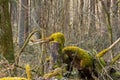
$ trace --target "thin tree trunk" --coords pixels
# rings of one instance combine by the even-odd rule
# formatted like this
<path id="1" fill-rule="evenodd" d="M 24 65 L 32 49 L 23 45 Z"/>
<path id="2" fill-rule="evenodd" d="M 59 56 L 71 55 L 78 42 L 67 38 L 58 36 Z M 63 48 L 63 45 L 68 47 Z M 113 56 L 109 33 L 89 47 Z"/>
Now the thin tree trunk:
<path id="1" fill-rule="evenodd" d="M 74 10 L 73 6 L 73 2 L 75 1 L 71 0 L 70 1 L 69 5 L 70 3 L 69 9 L 70 19 L 70 23 L 69 24 L 72 29 L 73 29 L 73 23 L 74 15 L 74 11 L 72 10 Z"/>
<path id="2" fill-rule="evenodd" d="M 17 5 L 19 5 L 19 9 L 17 10 L 19 10 L 19 14 L 18 27 L 19 33 L 18 31 L 19 35 L 18 33 L 19 43 L 19 47 L 21 48 L 24 42 L 25 38 L 24 39 L 25 26 L 25 21 L 26 23 L 25 18 L 25 10 L 26 0 L 19 0 L 19 4 Z"/>
<path id="3" fill-rule="evenodd" d="M 106 15 L 106 20 L 107 24 L 106 22 L 107 26 L 108 32 L 110 40 L 110 44 L 114 43 L 113 42 L 113 34 L 111 22 L 110 9 L 110 4 L 111 4 L 110 0 L 105 1 L 101 0 L 100 0 L 103 7 L 104 11 Z"/>
<path id="4" fill-rule="evenodd" d="M 107 1 L 100 0 L 104 11 L 106 16 L 105 15 L 106 21 L 106 23 L 109 37 L 110 41 L 110 44 L 114 43 L 113 42 L 113 29 L 111 23 L 110 9 L 111 1 L 109 0 L 105 0 Z M 111 52 L 111 56 L 109 57 L 113 58 L 113 54 L 114 55 L 112 50 Z"/>
<path id="5" fill-rule="evenodd" d="M 28 1 L 29 0 L 26 0 L 24 4 L 25 4 L 25 10 L 24 8 L 25 12 L 25 33 L 24 31 L 25 35 L 24 33 L 24 39 L 26 39 L 29 33 L 29 25 L 28 27 L 29 21 L 29 17 L 30 19 L 29 14 L 29 6 L 30 8 Z"/>
<path id="6" fill-rule="evenodd" d="M 119 24 L 118 19 L 118 5 L 117 0 L 112 0 L 111 5 L 112 9 L 111 10 L 112 14 L 111 18 L 112 18 L 111 22 L 112 26 L 114 29 L 114 33 L 113 36 L 114 34 L 114 39 L 117 39 L 119 36 L 119 31 L 120 31 L 118 27 Z"/>
<path id="7" fill-rule="evenodd" d="M 95 19 L 95 0 L 91 1 L 93 0 L 90 0 L 90 9 L 89 22 L 89 34 L 90 36 L 94 36 L 94 34 L 92 34 L 95 30 L 96 32 Z"/>

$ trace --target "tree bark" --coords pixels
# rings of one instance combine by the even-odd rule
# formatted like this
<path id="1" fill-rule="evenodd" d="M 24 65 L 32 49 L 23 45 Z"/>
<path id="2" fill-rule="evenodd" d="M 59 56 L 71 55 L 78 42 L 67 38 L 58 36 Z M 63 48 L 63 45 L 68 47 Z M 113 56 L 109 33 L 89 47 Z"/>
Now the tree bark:
<path id="1" fill-rule="evenodd" d="M 14 61 L 14 55 L 13 40 L 12 31 L 11 22 L 9 10 L 9 3 L 8 5 L 9 1 L 10 0 L 1 0 L 0 3 L 0 49 L 1 47 L 0 52 L 10 63 L 14 63 L 15 59 Z"/>
<path id="2" fill-rule="evenodd" d="M 24 42 L 26 35 L 27 33 L 28 35 L 27 30 L 29 29 L 25 26 L 29 26 L 26 24 L 28 24 L 28 20 L 26 16 L 28 16 L 26 13 L 27 8 L 26 4 L 27 6 L 27 0 L 19 0 L 19 10 L 18 8 L 19 13 L 19 17 L 17 18 L 19 18 L 18 23 L 18 30 L 19 36 L 18 34 L 19 42 L 18 40 L 19 44 L 20 49 L 21 48 Z M 26 22 L 26 20 L 27 20 L 27 21 Z"/>

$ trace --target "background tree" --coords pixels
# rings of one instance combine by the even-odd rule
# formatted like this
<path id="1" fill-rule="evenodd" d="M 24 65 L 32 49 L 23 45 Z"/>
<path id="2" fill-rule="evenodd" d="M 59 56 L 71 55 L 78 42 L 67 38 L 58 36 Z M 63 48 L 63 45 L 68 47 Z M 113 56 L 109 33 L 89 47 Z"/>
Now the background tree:
<path id="1" fill-rule="evenodd" d="M 17 38 L 19 38 L 18 42 L 19 40 L 19 47 L 21 48 L 25 40 L 28 35 L 28 31 L 29 33 L 28 28 L 28 9 L 29 11 L 28 4 L 28 0 L 19 0 L 18 3 L 19 3 L 18 6 L 18 12 L 19 10 L 18 15 L 19 13 L 18 22 L 18 27 L 19 35 L 18 33 L 19 37 Z"/>
<path id="2" fill-rule="evenodd" d="M 9 1 L 7 0 L 1 0 L 0 3 L 0 48 L 1 46 L 0 52 L 10 63 L 14 63 L 15 59 L 14 61 L 14 55 L 13 40 L 12 31 L 11 22 L 9 10 Z"/>

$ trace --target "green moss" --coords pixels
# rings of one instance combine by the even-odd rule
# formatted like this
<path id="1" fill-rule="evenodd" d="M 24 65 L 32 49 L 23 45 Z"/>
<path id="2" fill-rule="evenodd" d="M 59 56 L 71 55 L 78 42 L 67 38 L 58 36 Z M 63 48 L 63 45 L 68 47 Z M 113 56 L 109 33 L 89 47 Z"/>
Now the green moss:
<path id="1" fill-rule="evenodd" d="M 53 33 L 49 38 L 50 41 L 59 42 L 62 47 L 64 46 L 65 40 L 64 34 L 60 32 L 55 32 L 57 33 Z"/>
<path id="2" fill-rule="evenodd" d="M 83 68 L 88 67 L 93 65 L 93 61 L 91 55 L 88 54 L 88 52 L 78 47 L 74 46 L 70 46 L 63 48 L 62 52 L 65 54 L 67 54 L 70 58 L 74 58 L 80 60 L 80 62 L 79 60 L 77 64 L 79 64 L 81 68 Z M 75 61 L 77 61 L 76 59 Z"/>
<path id="3" fill-rule="evenodd" d="M 110 73 L 110 77 L 111 76 L 113 80 L 119 80 L 120 78 L 120 71 L 117 71 Z"/>
<path id="4" fill-rule="evenodd" d="M 58 57 L 56 63 L 54 64 L 54 68 L 58 67 L 58 66 L 61 66 L 62 63 L 62 57 L 63 57 L 63 54 L 62 54 L 62 49 L 64 47 L 64 43 L 65 43 L 65 37 L 64 37 L 64 34 L 60 32 L 57 32 L 50 35 L 49 37 L 44 39 L 45 41 L 49 42 L 52 47 L 54 46 L 54 47 L 57 47 L 56 50 L 58 49 L 57 53 L 58 52 L 58 55 L 56 57 Z M 54 52 L 55 53 L 55 52 Z M 56 55 L 56 54 L 55 54 Z M 52 57 L 53 58 L 53 57 Z"/>
<path id="5" fill-rule="evenodd" d="M 55 32 L 57 33 L 54 33 L 48 38 L 51 44 L 56 43 L 56 42 L 60 44 L 59 46 L 59 50 L 58 52 L 62 58 L 63 54 L 62 56 L 62 50 L 64 46 L 65 40 L 64 34 L 60 32 Z"/>
<path id="6" fill-rule="evenodd" d="M 10 63 L 14 63 L 15 62 L 14 57 L 15 59 L 14 54 L 14 52 L 12 50 L 7 53 L 9 54 L 3 54 L 3 55 Z"/>
<path id="7" fill-rule="evenodd" d="M 117 55 L 112 59 L 111 64 L 112 65 L 117 61 L 120 59 L 120 54 Z"/>
<path id="8" fill-rule="evenodd" d="M 31 78 L 31 74 L 30 65 L 28 64 L 24 67 L 26 68 L 26 72 L 28 80 L 31 80 L 32 76 Z"/>
<path id="9" fill-rule="evenodd" d="M 95 70 L 100 73 L 101 72 L 102 72 L 104 67 L 106 66 L 106 62 L 105 62 L 104 58 L 100 57 L 102 58 L 97 58 L 95 61 L 94 66 L 95 64 Z"/>
<path id="10" fill-rule="evenodd" d="M 53 77 L 57 77 L 57 79 L 61 79 L 62 77 L 62 68 L 58 68 L 60 67 L 57 68 L 54 70 L 44 75 L 43 78 L 46 80 L 48 80 Z"/>
<path id="11" fill-rule="evenodd" d="M 97 58 L 99 58 L 103 56 L 104 54 L 105 56 L 105 52 L 106 54 L 109 50 L 109 48 L 107 48 L 103 50 L 96 55 Z"/>
<path id="12" fill-rule="evenodd" d="M 106 66 L 106 62 L 105 62 L 104 58 L 100 57 L 102 58 L 99 58 L 101 65 L 105 67 Z"/>

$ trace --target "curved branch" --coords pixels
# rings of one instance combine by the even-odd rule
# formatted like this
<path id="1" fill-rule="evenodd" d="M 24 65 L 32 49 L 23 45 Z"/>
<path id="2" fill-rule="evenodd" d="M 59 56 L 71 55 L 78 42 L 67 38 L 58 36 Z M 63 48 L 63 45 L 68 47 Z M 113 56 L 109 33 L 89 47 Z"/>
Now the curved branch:
<path id="1" fill-rule="evenodd" d="M 26 39 L 21 49 L 19 50 L 17 55 L 16 56 L 16 64 L 20 63 L 19 62 L 19 57 L 23 51 L 29 41 L 29 40 L 32 36 L 34 33 L 39 32 L 41 31 L 39 30 L 35 30 L 31 32 Z"/>

